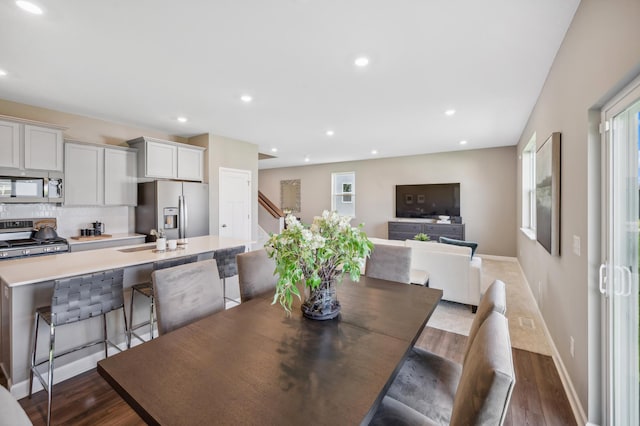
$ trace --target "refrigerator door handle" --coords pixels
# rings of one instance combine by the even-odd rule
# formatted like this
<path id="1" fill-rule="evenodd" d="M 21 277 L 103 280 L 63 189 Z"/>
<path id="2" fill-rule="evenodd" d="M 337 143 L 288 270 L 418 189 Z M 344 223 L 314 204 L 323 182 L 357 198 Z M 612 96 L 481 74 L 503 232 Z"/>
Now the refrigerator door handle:
<path id="1" fill-rule="evenodd" d="M 184 196 L 178 196 L 178 211 L 179 219 L 178 239 L 184 239 L 186 235 L 186 207 L 184 199 Z"/>

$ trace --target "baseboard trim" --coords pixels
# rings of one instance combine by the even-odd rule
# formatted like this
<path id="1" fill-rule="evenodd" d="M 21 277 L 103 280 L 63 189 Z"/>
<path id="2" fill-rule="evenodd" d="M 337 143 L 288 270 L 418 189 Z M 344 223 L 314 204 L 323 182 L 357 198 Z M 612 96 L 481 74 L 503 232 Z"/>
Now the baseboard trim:
<path id="1" fill-rule="evenodd" d="M 516 257 L 506 256 L 491 255 L 487 254 L 478 253 L 475 255 L 483 259 L 493 260 L 500 261 L 506 261 L 518 263 L 518 259 Z"/>
<path id="2" fill-rule="evenodd" d="M 541 313 L 537 304 L 535 308 L 537 310 L 542 323 L 542 327 L 550 345 L 552 353 L 552 359 L 556 368 L 574 415 L 577 425 L 589 425 L 587 417 L 578 397 L 577 393 L 568 373 L 553 339 L 552 338 L 545 321 Z M 530 286 L 522 268 L 516 257 L 516 261 L 526 284 L 527 289 L 531 296 L 532 300 L 535 300 Z"/>

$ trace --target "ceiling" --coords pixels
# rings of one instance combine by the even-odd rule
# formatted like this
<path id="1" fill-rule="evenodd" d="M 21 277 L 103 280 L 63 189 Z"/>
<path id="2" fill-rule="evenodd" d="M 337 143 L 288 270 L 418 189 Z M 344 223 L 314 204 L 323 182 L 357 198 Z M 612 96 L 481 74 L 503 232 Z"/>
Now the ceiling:
<path id="1" fill-rule="evenodd" d="M 0 68 L 8 73 L 0 79 L 0 98 L 185 136 L 209 133 L 255 143 L 262 153 L 276 156 L 259 162 L 260 169 L 512 145 L 517 143 L 580 0 L 385 0 L 111 0 L 107 1 L 65 0 L 33 0 L 44 9 L 43 15 L 32 15 L 17 8 L 13 0 L 0 0 Z M 358 56 L 369 57 L 369 65 L 361 69 L 353 63 Z M 239 97 L 249 93 L 254 100 L 246 104 Z M 177 121 L 179 115 L 189 118 L 185 124 Z M 447 109 L 455 109 L 455 115 L 444 115 Z"/>

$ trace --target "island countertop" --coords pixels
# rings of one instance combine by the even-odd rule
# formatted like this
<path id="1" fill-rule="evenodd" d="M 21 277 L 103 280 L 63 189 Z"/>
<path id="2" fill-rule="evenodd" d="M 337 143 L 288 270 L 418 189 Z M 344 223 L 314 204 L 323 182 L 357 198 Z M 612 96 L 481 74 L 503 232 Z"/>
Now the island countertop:
<path id="1" fill-rule="evenodd" d="M 223 248 L 250 244 L 250 241 L 215 236 L 191 237 L 185 246 L 174 251 L 156 252 L 154 243 L 122 247 L 108 248 L 88 251 L 65 253 L 53 255 L 29 257 L 4 261 L 0 262 L 0 277 L 7 286 L 12 287 L 25 285 L 116 268 L 120 268 L 154 262 L 159 260 L 211 252 Z"/>

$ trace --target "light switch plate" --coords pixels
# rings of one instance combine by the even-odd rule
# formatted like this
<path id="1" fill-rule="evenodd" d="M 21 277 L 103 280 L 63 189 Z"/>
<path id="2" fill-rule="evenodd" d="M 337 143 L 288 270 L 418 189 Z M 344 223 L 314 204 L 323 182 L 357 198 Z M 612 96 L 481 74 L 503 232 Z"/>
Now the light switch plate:
<path id="1" fill-rule="evenodd" d="M 580 256 L 581 254 L 581 241 L 579 236 L 573 235 L 573 251 L 575 255 Z"/>

